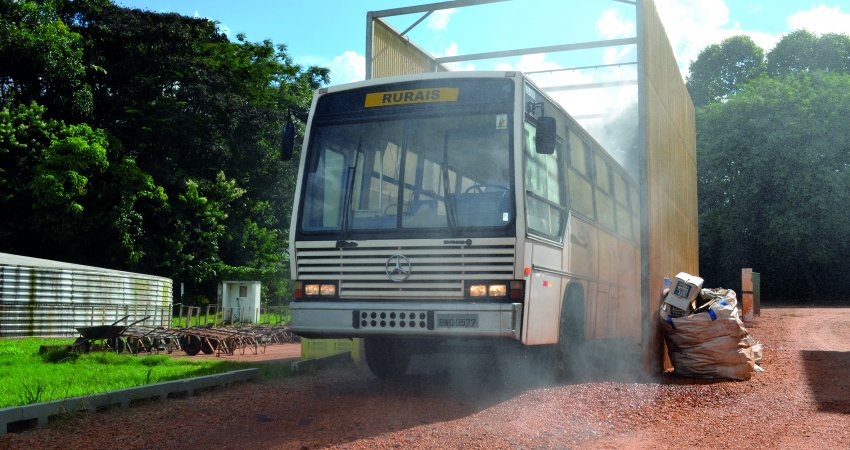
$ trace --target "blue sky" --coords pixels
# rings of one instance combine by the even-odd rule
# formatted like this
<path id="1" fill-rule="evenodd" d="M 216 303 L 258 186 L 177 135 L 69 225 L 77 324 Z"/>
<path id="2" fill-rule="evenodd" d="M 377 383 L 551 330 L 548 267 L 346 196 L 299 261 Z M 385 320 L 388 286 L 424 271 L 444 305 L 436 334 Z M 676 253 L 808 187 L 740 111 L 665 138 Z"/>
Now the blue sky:
<path id="1" fill-rule="evenodd" d="M 116 0 L 120 5 L 160 12 L 173 12 L 212 19 L 231 37 L 243 32 L 250 41 L 272 40 L 275 44 L 284 43 L 295 62 L 304 65 L 318 65 L 331 68 L 333 84 L 363 79 L 364 70 L 366 12 L 429 3 L 421 0 L 257 0 L 240 1 L 226 0 Z M 419 46 L 435 55 L 442 56 L 596 40 L 634 35 L 634 7 L 614 0 L 514 0 L 509 2 L 468 7 L 436 13 L 418 25 L 408 36 Z M 816 33 L 837 32 L 850 34 L 850 0 L 655 0 L 684 77 L 688 65 L 705 46 L 737 34 L 749 34 L 759 45 L 769 50 L 784 34 L 803 27 Z M 620 49 L 620 56 L 611 48 L 608 55 L 601 55 L 602 50 L 578 52 L 570 55 L 551 55 L 499 61 L 477 61 L 455 65 L 457 69 L 491 69 L 511 67 L 527 70 L 558 66 L 576 67 L 592 62 L 629 61 L 628 49 Z M 421 14 L 393 17 L 388 22 L 399 30 L 407 29 Z"/>

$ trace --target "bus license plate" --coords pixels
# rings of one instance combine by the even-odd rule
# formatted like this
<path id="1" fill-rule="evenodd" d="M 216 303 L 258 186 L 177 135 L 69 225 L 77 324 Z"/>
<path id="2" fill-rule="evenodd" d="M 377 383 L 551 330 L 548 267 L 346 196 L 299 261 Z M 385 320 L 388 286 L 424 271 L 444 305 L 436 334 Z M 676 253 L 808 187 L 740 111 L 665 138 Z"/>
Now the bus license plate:
<path id="1" fill-rule="evenodd" d="M 478 314 L 437 314 L 438 324 L 438 328 L 478 328 Z"/>

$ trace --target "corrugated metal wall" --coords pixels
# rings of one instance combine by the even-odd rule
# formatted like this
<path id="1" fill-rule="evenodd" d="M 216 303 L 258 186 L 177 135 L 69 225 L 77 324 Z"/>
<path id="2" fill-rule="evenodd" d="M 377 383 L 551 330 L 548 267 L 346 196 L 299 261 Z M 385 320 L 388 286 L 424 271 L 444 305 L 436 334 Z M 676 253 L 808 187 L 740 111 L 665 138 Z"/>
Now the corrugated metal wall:
<path id="1" fill-rule="evenodd" d="M 372 78 L 421 73 L 436 71 L 445 71 L 444 67 L 436 63 L 428 54 L 417 47 L 380 19 L 373 19 L 372 51 Z"/>
<path id="2" fill-rule="evenodd" d="M 662 349 L 662 340 L 658 325 L 658 311 L 660 307 L 664 275 L 674 276 L 677 272 L 699 273 L 698 248 L 698 221 L 696 179 L 695 111 L 664 29 L 652 0 L 642 0 L 643 16 L 643 33 L 638 40 L 642 42 L 644 59 L 640 68 L 644 82 L 641 99 L 645 118 L 646 171 L 644 180 L 647 195 L 643 200 L 647 226 L 647 270 L 648 297 L 646 329 L 648 349 Z M 649 355 L 651 366 L 659 367 L 662 356 L 660 352 Z"/>
<path id="3" fill-rule="evenodd" d="M 169 326 L 171 321 L 172 280 L 165 278 L 0 253 L 0 337 L 49 336 L 77 336 L 76 327 L 110 324 L 125 316 L 131 316 L 118 325 L 128 325 L 132 322 L 150 316 L 143 324 L 151 326 Z"/>

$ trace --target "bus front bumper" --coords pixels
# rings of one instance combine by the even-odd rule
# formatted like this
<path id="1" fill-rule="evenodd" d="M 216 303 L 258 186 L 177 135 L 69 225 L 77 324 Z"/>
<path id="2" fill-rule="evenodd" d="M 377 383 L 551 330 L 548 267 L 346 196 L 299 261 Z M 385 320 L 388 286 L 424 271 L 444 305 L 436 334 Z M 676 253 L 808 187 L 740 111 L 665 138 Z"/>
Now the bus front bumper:
<path id="1" fill-rule="evenodd" d="M 405 302 L 311 302 L 297 301 L 290 304 L 292 317 L 288 327 L 298 335 L 316 338 L 383 336 L 457 336 L 480 337 L 508 337 L 519 340 L 522 315 L 522 303 L 485 303 L 481 304 L 463 303 Z"/>

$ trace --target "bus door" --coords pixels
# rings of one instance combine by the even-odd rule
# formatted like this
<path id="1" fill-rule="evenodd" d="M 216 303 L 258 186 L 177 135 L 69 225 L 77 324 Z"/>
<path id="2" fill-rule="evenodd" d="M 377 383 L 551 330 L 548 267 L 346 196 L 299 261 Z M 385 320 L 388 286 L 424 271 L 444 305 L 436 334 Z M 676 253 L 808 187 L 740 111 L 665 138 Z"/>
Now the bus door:
<path id="1" fill-rule="evenodd" d="M 558 330 L 564 278 L 564 246 L 563 237 L 567 214 L 563 155 L 564 145 L 560 139 L 553 154 L 541 154 L 536 151 L 536 129 L 534 116 L 527 113 L 524 125 L 524 174 L 527 236 L 525 248 L 525 267 L 530 267 L 529 286 L 529 295 L 526 301 L 522 342 L 528 345 L 553 344 L 558 343 Z M 556 108 L 550 107 L 545 111 L 553 113 Z"/>

